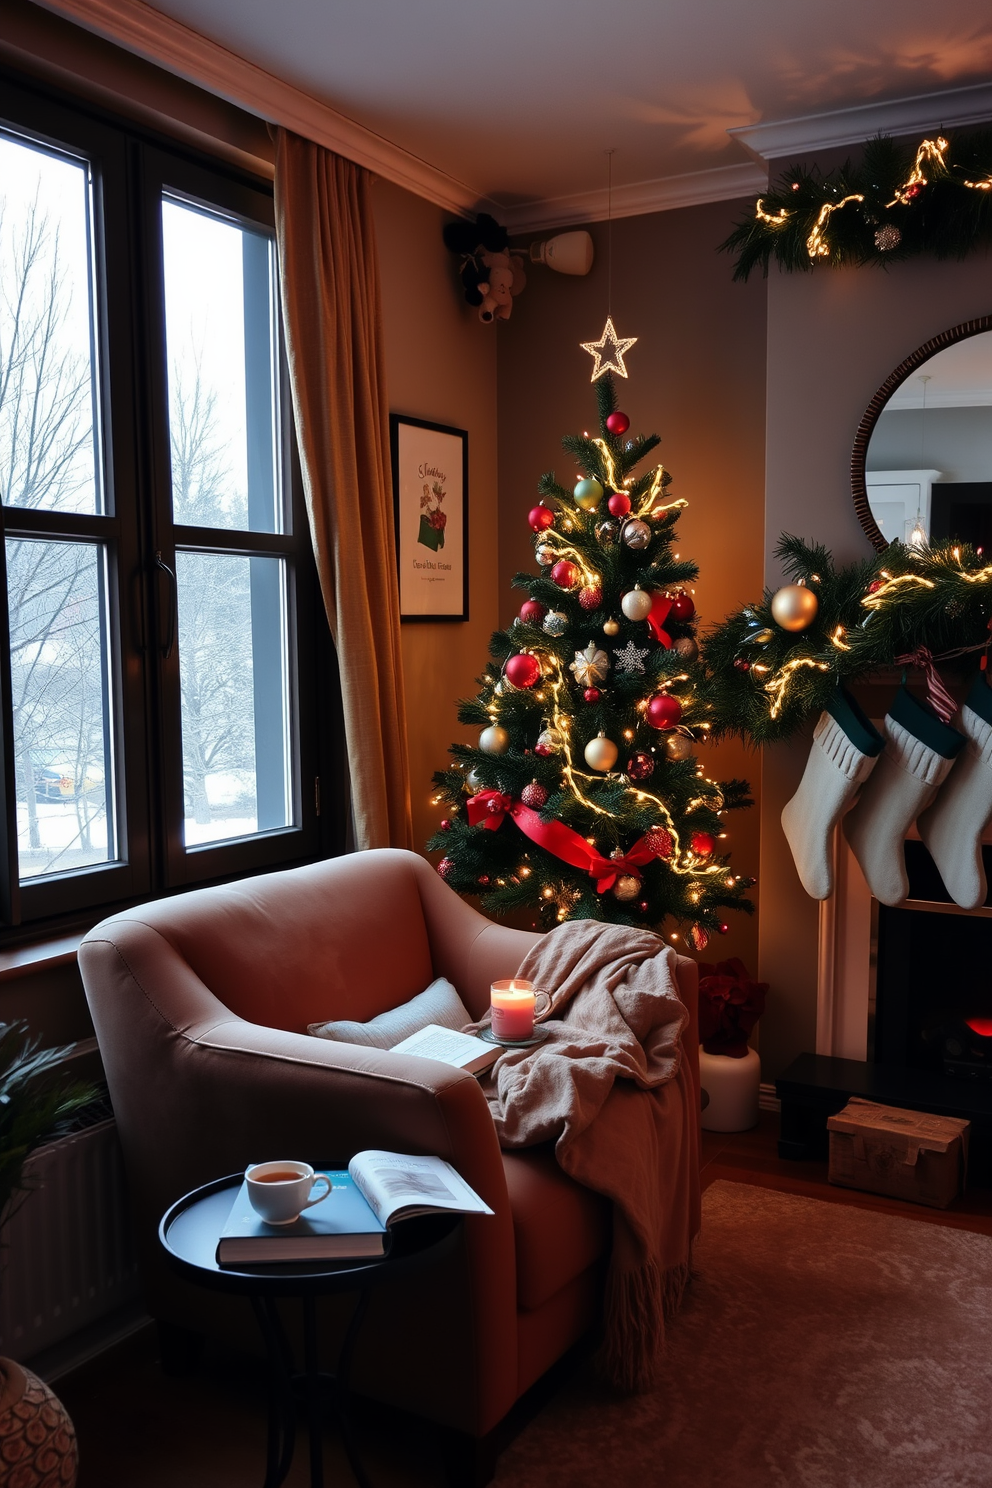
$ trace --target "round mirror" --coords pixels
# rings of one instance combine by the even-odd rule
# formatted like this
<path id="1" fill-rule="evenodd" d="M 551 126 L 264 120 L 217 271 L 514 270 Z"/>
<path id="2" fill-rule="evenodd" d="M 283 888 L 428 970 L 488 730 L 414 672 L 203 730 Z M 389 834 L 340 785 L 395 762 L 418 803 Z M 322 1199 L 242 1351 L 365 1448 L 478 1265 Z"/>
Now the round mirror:
<path id="1" fill-rule="evenodd" d="M 894 539 L 913 545 L 959 540 L 992 554 L 992 315 L 951 328 L 923 345 L 896 368 L 872 399 L 859 427 L 852 457 L 852 489 L 858 518 L 875 549 L 881 552 Z"/>

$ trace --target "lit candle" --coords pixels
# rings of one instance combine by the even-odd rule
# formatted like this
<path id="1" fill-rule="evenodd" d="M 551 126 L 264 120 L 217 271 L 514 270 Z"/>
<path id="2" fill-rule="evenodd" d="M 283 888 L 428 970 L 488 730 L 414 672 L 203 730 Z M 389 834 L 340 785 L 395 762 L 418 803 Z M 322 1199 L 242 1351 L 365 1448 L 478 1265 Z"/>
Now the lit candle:
<path id="1" fill-rule="evenodd" d="M 492 1031 L 495 1038 L 511 1041 L 520 1041 L 530 1039 L 534 1031 L 535 995 L 532 983 L 522 979 L 505 979 L 494 982 L 491 986 L 491 1015 Z"/>

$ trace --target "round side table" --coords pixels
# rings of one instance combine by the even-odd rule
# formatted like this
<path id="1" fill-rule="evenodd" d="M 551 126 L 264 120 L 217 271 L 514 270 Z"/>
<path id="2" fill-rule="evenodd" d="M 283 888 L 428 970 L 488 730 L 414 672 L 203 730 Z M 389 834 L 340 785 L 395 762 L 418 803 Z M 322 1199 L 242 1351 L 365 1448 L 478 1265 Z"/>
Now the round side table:
<path id="1" fill-rule="evenodd" d="M 393 1231 L 389 1253 L 373 1259 L 268 1263 L 219 1267 L 216 1257 L 218 1241 L 244 1177 L 241 1173 L 216 1180 L 180 1198 L 162 1217 L 158 1237 L 174 1270 L 193 1284 L 249 1298 L 264 1341 L 269 1367 L 269 1405 L 265 1488 L 279 1488 L 289 1473 L 295 1448 L 296 1403 L 301 1397 L 306 1405 L 309 1439 L 311 1488 L 323 1488 L 322 1402 L 328 1396 L 338 1419 L 348 1460 L 360 1488 L 370 1487 L 358 1457 L 347 1409 L 348 1376 L 354 1348 L 372 1287 L 439 1262 L 454 1248 L 461 1223 L 460 1215 L 425 1216 L 405 1221 Z M 357 1291 L 358 1302 L 347 1329 L 335 1373 L 321 1371 L 318 1358 L 316 1299 L 326 1294 Z M 291 1347 L 276 1306 L 278 1298 L 299 1298 L 303 1313 L 303 1369 L 296 1370 Z"/>

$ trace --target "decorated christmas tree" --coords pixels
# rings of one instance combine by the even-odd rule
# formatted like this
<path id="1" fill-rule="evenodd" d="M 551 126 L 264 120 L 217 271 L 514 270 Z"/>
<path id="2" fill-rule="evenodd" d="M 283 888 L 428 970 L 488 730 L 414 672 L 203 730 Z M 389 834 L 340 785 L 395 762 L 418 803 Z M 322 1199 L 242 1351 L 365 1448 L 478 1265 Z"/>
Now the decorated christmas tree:
<path id="1" fill-rule="evenodd" d="M 581 475 L 571 491 L 549 474 L 539 480 L 540 503 L 528 513 L 535 544 L 536 572 L 517 574 L 513 584 L 527 595 L 509 630 L 495 632 L 477 698 L 460 703 L 459 720 L 480 730 L 477 745 L 452 744 L 453 766 L 434 775 L 435 801 L 446 813 L 428 848 L 445 853 L 437 871 L 458 892 L 479 897 L 485 913 L 498 916 L 523 908 L 535 911 L 534 923 L 547 928 L 568 919 L 597 919 L 672 932 L 674 919 L 689 945 L 700 951 L 712 933 L 725 931 L 727 909 L 753 909 L 745 894 L 751 883 L 732 872 L 725 853 L 725 812 L 750 804 L 745 782 L 710 780 L 693 752 L 710 730 L 707 677 L 698 659 L 692 591 L 698 568 L 673 550 L 683 500 L 670 497 L 671 476 L 659 465 L 634 473 L 659 442 L 658 435 L 627 437 L 629 418 L 618 410 L 612 378 L 597 381 L 600 436 L 567 436 L 562 443 Z"/>

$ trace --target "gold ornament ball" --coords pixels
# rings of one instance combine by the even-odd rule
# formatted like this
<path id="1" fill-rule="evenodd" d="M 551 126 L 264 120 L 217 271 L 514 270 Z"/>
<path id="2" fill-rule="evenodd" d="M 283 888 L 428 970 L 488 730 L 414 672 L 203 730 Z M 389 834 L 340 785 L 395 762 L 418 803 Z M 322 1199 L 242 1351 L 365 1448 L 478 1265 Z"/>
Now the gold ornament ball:
<path id="1" fill-rule="evenodd" d="M 699 652 L 697 642 L 690 636 L 675 639 L 672 649 L 685 661 L 691 663 L 697 660 Z"/>
<path id="2" fill-rule="evenodd" d="M 613 618 L 609 618 L 603 625 L 603 630 L 605 634 L 612 637 L 618 633 L 620 628 L 619 622 Z"/>
<path id="3" fill-rule="evenodd" d="M 589 741 L 584 750 L 584 758 L 590 769 L 605 773 L 611 770 L 618 757 L 618 746 L 601 732 L 597 737 Z"/>
<path id="4" fill-rule="evenodd" d="M 506 729 L 498 725 L 492 725 L 484 730 L 480 736 L 479 743 L 479 748 L 490 754 L 501 755 L 509 749 L 510 737 Z"/>
<path id="5" fill-rule="evenodd" d="M 640 879 L 632 875 L 621 875 L 617 880 L 613 889 L 613 893 L 616 899 L 623 902 L 628 902 L 638 897 L 641 887 Z"/>
<path id="6" fill-rule="evenodd" d="M 781 628 L 791 632 L 798 632 L 807 628 L 816 617 L 819 605 L 817 595 L 803 585 L 793 584 L 784 586 L 777 591 L 771 600 L 771 610 L 774 619 Z"/>
<path id="7" fill-rule="evenodd" d="M 665 751 L 668 758 L 674 761 L 680 761 L 689 757 L 692 753 L 693 743 L 692 739 L 682 734 L 673 733 L 668 735 L 665 741 Z"/>

